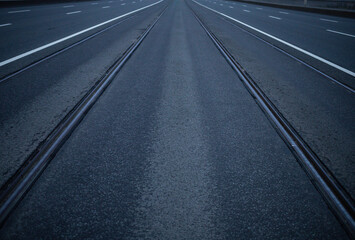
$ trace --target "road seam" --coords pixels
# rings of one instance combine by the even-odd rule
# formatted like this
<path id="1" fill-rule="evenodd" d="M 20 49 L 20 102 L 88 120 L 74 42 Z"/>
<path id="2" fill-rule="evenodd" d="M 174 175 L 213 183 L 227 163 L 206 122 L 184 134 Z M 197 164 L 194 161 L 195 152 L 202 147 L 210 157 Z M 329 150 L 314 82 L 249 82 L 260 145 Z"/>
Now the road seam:
<path id="1" fill-rule="evenodd" d="M 298 51 L 326 64 L 343 72 L 351 76 L 355 77 L 355 72 L 353 72 L 343 67 L 325 59 L 319 56 L 301 48 L 286 41 L 276 37 L 259 29 L 252 26 L 243 22 L 218 11 L 204 5 L 194 0 L 192 0 L 192 1 L 201 6 L 224 17 L 225 17 L 253 30 L 262 34 L 279 42 Z"/>
<path id="2" fill-rule="evenodd" d="M 127 16 L 140 11 L 158 4 L 164 1 L 165 0 L 160 0 L 160 1 L 135 10 L 124 14 L 106 21 L 93 26 L 80 31 L 50 43 L 46 44 L 42 46 L 26 52 L 6 60 L 0 62 L 0 67 L 1 67 L 15 61 L 25 57 L 31 55 L 44 49 L 48 48 L 57 44 L 65 41 L 97 28 Z"/>

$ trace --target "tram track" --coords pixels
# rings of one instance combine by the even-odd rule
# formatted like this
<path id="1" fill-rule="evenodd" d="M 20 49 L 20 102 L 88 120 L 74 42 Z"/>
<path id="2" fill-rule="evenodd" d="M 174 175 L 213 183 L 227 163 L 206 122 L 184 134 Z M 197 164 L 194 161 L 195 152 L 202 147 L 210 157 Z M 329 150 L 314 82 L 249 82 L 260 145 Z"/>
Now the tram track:
<path id="1" fill-rule="evenodd" d="M 256 83 L 238 62 L 223 44 L 206 25 L 193 8 L 188 4 L 187 4 L 197 20 L 217 48 L 229 64 L 237 74 L 239 78 L 275 128 L 281 137 L 286 143 L 294 154 L 305 171 L 315 186 L 329 205 L 335 215 L 342 224 L 350 236 L 355 237 L 355 218 L 354 203 L 351 197 L 313 151 L 276 107 L 259 87 Z"/>
<path id="2" fill-rule="evenodd" d="M 161 1 L 151 5 L 147 6 L 143 8 L 133 11 L 129 13 L 123 14 L 121 19 L 119 18 L 117 19 L 118 21 L 101 29 L 81 38 L 79 40 L 75 41 L 67 46 L 64 47 L 40 58 L 24 66 L 17 70 L 15 70 L 0 77 L 0 84 L 10 79 L 27 70 L 28 70 L 37 65 L 52 58 L 69 50 L 76 46 L 77 46 L 113 28 L 128 20 L 141 14 L 146 10 L 158 3 L 162 2 Z"/>
<path id="3" fill-rule="evenodd" d="M 4 185 L 0 191 L 0 227 L 2 226 L 13 209 L 17 205 L 54 157 L 61 147 L 69 137 L 102 94 L 110 84 L 118 73 L 156 24 L 164 13 L 167 7 L 166 5 L 156 18 L 138 38 L 136 42 L 131 45 L 125 52 L 120 59 L 117 60 L 75 106 L 64 118 L 35 151 L 30 156 L 12 178 Z M 95 36 L 103 31 L 105 31 L 114 26 L 112 25 L 81 41 L 74 44 L 79 44 Z M 62 50 L 63 51 L 71 49 L 74 45 Z M 54 56 L 50 55 L 47 59 Z M 60 52 L 55 53 L 59 54 Z"/>

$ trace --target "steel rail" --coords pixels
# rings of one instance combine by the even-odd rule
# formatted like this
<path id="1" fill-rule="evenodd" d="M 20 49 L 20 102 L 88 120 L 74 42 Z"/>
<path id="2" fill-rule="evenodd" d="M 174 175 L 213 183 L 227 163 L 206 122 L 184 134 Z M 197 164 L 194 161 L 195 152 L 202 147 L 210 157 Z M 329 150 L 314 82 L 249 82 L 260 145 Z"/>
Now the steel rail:
<path id="1" fill-rule="evenodd" d="M 296 158 L 318 190 L 331 208 L 333 212 L 342 224 L 349 235 L 353 237 L 355 236 L 354 203 L 352 199 L 346 191 L 330 172 L 302 138 L 282 115 L 273 103 L 268 98 L 243 68 L 235 59 L 221 42 L 210 30 L 203 22 L 189 4 L 187 4 L 193 13 L 195 17 L 206 33 L 236 73 L 244 85 L 266 115 L 276 129 L 279 134 L 295 155 Z"/>
<path id="2" fill-rule="evenodd" d="M 154 21 L 126 51 L 120 59 L 116 61 L 97 83 L 80 101 L 66 116 L 56 128 L 52 132 L 42 145 L 26 160 L 26 166 L 21 169 L 6 185 L 0 196 L 0 227 L 2 227 L 11 212 L 24 196 L 56 154 L 69 137 L 102 94 L 135 51 L 153 28 L 165 11 L 167 7 L 166 5 Z"/>
<path id="3" fill-rule="evenodd" d="M 146 8 L 125 17 L 117 22 L 91 34 L 70 44 L 67 46 L 34 61 L 34 62 L 30 63 L 19 69 L 7 74 L 0 78 L 0 84 L 21 73 L 37 65 L 58 55 L 64 52 L 93 38 L 113 28 L 130 19 L 138 16 L 142 14 L 147 10 L 151 8 Z"/>

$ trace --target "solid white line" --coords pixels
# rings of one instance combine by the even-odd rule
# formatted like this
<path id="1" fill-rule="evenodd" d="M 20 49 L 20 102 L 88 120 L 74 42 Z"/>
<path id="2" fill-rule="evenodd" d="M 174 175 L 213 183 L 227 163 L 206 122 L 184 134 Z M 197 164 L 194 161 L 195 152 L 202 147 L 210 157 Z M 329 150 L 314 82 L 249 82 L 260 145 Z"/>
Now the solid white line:
<path id="1" fill-rule="evenodd" d="M 271 16 L 268 17 L 276 19 L 281 20 L 281 18 L 269 15 Z"/>
<path id="2" fill-rule="evenodd" d="M 284 44 L 307 55 L 316 59 L 337 69 L 354 77 L 355 77 L 355 73 L 347 69 L 327 60 L 323 58 L 305 50 L 292 44 L 274 36 L 256 28 L 243 22 L 233 18 L 227 15 L 217 11 L 202 4 L 194 0 L 192 0 L 192 1 L 201 6 L 223 16 L 236 22 L 247 27 L 264 35 L 275 40 Z"/>
<path id="3" fill-rule="evenodd" d="M 102 7 L 103 9 L 108 8 L 110 8 L 110 6 L 106 6 Z"/>
<path id="4" fill-rule="evenodd" d="M 79 13 L 82 11 L 73 11 L 75 12 L 71 12 L 65 13 L 68 15 Z"/>
<path id="5" fill-rule="evenodd" d="M 345 33 L 332 30 L 327 29 L 326 31 L 339 34 L 351 37 L 355 38 L 355 35 Z"/>
<path id="6" fill-rule="evenodd" d="M 32 10 L 19 10 L 17 11 L 11 11 L 7 12 L 10 14 L 15 13 L 17 13 L 30 12 Z"/>
<path id="7" fill-rule="evenodd" d="M 120 5 L 125 5 L 127 3 L 123 3 Z"/>
<path id="8" fill-rule="evenodd" d="M 279 13 L 288 15 L 290 13 L 287 12 L 279 11 Z"/>
<path id="9" fill-rule="evenodd" d="M 247 10 L 243 10 L 244 12 L 248 12 L 249 13 L 251 11 Z"/>
<path id="10" fill-rule="evenodd" d="M 16 56 L 6 60 L 0 62 L 0 67 L 32 54 L 40 51 L 49 47 L 53 46 L 57 44 L 65 41 L 92 30 L 122 18 L 124 17 L 140 11 L 158 4 L 164 1 L 165 0 L 160 0 L 160 1 L 135 10 L 119 16 L 106 21 L 101 23 L 85 29 L 65 37 L 57 40 L 53 42 L 46 44 L 42 46 L 29 51 Z"/>
<path id="11" fill-rule="evenodd" d="M 66 5 L 68 6 L 63 6 L 63 8 L 67 8 L 74 7 L 74 5 Z"/>
<path id="12" fill-rule="evenodd" d="M 328 19 L 320 18 L 320 20 L 329 22 L 338 23 L 338 21 Z"/>
<path id="13" fill-rule="evenodd" d="M 8 26 L 13 24 L 11 23 L 7 23 L 5 24 L 0 24 L 0 27 L 3 27 Z"/>

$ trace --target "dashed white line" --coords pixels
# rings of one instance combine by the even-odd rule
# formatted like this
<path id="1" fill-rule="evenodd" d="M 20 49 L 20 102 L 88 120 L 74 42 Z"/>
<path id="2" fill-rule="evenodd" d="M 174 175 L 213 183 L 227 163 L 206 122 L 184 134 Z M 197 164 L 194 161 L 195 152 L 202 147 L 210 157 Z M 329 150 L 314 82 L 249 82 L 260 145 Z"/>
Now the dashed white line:
<path id="1" fill-rule="evenodd" d="M 131 3 L 135 4 L 137 2 L 134 1 Z"/>
<path id="2" fill-rule="evenodd" d="M 99 3 L 95 2 L 93 3 L 90 4 L 92 5 L 97 5 Z"/>
<path id="3" fill-rule="evenodd" d="M 164 1 L 165 0 L 161 0 L 159 1 L 154 3 L 138 9 L 132 11 L 116 17 L 106 21 L 93 26 L 67 36 L 57 40 L 44 45 L 34 49 L 8 59 L 1 62 L 0 63 L 0 67 L 8 64 L 17 60 L 25 57 L 37 52 L 55 45 L 62 42 L 80 35 L 107 24 L 132 14 L 143 10 L 158 4 Z"/>
<path id="4" fill-rule="evenodd" d="M 247 10 L 243 10 L 244 12 L 248 12 L 249 13 L 251 11 Z"/>
<path id="5" fill-rule="evenodd" d="M 274 19 L 281 20 L 281 18 L 273 16 L 270 15 L 269 17 Z"/>
<path id="6" fill-rule="evenodd" d="M 75 12 L 71 12 L 65 13 L 68 15 L 79 13 L 82 11 L 73 11 Z"/>
<path id="7" fill-rule="evenodd" d="M 350 34 L 336 31 L 327 29 L 326 31 L 339 34 L 351 37 L 355 38 L 355 35 Z"/>
<path id="8" fill-rule="evenodd" d="M 287 12 L 279 11 L 280 14 L 283 14 L 288 15 L 290 13 Z"/>
<path id="9" fill-rule="evenodd" d="M 355 77 L 355 72 L 353 72 L 332 62 L 325 59 L 299 47 L 279 38 L 267 33 L 252 26 L 236 19 L 218 11 L 204 5 L 194 0 L 192 0 L 192 1 L 201 6 L 207 9 L 236 22 L 253 30 L 262 34 L 279 42 L 305 54 L 318 60 L 345 73 L 354 77 Z"/>
<path id="10" fill-rule="evenodd" d="M 109 6 L 103 6 L 102 8 L 104 9 L 109 8 L 111 7 Z"/>
<path id="11" fill-rule="evenodd" d="M 258 8 L 260 7 L 256 8 L 258 10 L 262 10 L 262 8 Z"/>
<path id="12" fill-rule="evenodd" d="M 338 23 L 338 21 L 328 19 L 320 18 L 321 21 L 325 21 L 329 22 Z"/>
<path id="13" fill-rule="evenodd" d="M 30 12 L 32 10 L 18 10 L 16 11 L 11 11 L 7 12 L 10 14 L 15 13 L 17 13 Z"/>
<path id="14" fill-rule="evenodd" d="M 5 24 L 0 24 L 0 27 L 5 27 L 6 26 L 13 25 L 11 23 L 7 23 Z"/>
<path id="15" fill-rule="evenodd" d="M 223 6 L 223 4 L 220 4 L 220 6 Z"/>
<path id="16" fill-rule="evenodd" d="M 229 6 L 229 8 L 235 8 L 233 6 Z"/>
<path id="17" fill-rule="evenodd" d="M 63 8 L 67 8 L 74 7 L 74 5 L 66 5 L 68 6 L 63 6 Z"/>
<path id="18" fill-rule="evenodd" d="M 126 4 L 127 3 L 123 3 L 121 4 L 122 6 Z"/>
<path id="19" fill-rule="evenodd" d="M 248 7 L 246 5 L 242 5 L 244 7 Z"/>

